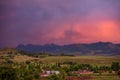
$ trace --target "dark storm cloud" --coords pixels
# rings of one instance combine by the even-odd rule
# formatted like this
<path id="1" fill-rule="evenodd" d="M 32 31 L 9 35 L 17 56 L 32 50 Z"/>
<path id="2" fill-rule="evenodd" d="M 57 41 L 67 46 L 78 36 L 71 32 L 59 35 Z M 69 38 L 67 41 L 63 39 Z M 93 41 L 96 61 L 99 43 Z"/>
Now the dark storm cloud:
<path id="1" fill-rule="evenodd" d="M 93 30 L 97 28 L 96 25 L 97 24 L 103 25 L 103 26 L 107 24 L 108 26 L 108 22 L 113 22 L 112 25 L 114 25 L 118 27 L 120 25 L 116 25 L 116 22 L 119 23 L 120 17 L 120 10 L 119 12 L 120 6 L 120 0 L 1 0 L 0 3 L 0 36 L 2 36 L 1 41 L 1 46 L 13 46 L 17 45 L 21 43 L 25 44 L 29 43 L 38 44 L 56 42 L 64 44 L 64 43 L 68 43 L 67 41 L 69 40 L 69 43 L 80 42 L 84 42 L 85 38 L 89 40 L 85 42 L 90 42 L 91 38 L 96 38 L 96 35 L 93 35 Z M 104 33 L 104 28 L 100 29 L 97 31 L 96 29 L 96 32 L 102 32 Z M 88 29 L 92 29 L 90 33 L 86 33 Z M 71 26 L 75 30 L 70 30 Z M 102 38 L 103 38 L 101 34 L 100 40 Z M 113 37 L 109 35 L 106 36 L 110 36 L 109 38 Z M 102 22 L 104 22 L 104 25 L 103 24 Z M 115 30 L 117 30 L 116 27 Z M 106 22 L 103 21 L 108 21 Z M 120 31 L 115 31 L 118 32 Z M 85 37 L 88 36 L 90 37 Z M 118 40 L 120 39 L 119 37 Z"/>

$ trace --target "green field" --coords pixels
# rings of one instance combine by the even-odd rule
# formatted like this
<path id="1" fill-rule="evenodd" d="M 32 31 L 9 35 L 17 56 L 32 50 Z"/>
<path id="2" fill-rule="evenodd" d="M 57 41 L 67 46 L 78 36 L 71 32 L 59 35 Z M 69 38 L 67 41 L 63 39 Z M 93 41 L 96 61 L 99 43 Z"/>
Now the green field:
<path id="1" fill-rule="evenodd" d="M 77 56 L 73 57 L 67 56 L 51 56 L 47 57 L 38 59 L 44 63 L 50 63 L 63 62 L 70 61 L 78 63 L 84 64 L 88 63 L 94 65 L 109 65 L 113 62 L 120 62 L 120 56 Z"/>

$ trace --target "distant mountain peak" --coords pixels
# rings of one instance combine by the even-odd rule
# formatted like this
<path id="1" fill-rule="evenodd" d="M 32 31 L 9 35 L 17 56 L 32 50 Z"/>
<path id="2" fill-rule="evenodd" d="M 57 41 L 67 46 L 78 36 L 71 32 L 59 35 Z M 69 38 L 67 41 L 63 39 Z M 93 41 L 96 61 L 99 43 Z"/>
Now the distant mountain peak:
<path id="1" fill-rule="evenodd" d="M 114 44 L 111 42 L 104 42 L 100 41 L 95 43 L 90 43 L 93 44 Z"/>

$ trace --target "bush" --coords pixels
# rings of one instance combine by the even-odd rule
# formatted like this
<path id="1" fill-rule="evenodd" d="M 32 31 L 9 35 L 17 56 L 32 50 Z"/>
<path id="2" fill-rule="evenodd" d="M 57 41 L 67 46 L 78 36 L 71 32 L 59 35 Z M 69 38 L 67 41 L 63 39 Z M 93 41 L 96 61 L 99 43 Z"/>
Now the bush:
<path id="1" fill-rule="evenodd" d="M 18 80 L 18 76 L 17 78 L 18 74 L 17 76 L 17 70 L 10 67 L 0 67 L 0 80 Z"/>
<path id="2" fill-rule="evenodd" d="M 120 71 L 117 72 L 119 73 L 117 73 L 120 78 Z"/>
<path id="3" fill-rule="evenodd" d="M 36 72 L 34 76 L 35 79 L 39 79 L 40 78 L 39 73 Z"/>
<path id="4" fill-rule="evenodd" d="M 25 75 L 24 80 L 33 80 L 33 76 L 29 75 L 31 76 L 26 76 Z"/>

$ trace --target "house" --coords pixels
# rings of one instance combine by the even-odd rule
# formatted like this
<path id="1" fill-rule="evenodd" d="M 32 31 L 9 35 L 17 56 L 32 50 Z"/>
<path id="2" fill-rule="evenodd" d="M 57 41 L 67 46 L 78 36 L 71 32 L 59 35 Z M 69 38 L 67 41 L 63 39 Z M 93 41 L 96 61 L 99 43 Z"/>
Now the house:
<path id="1" fill-rule="evenodd" d="M 59 71 L 51 70 L 43 70 L 41 74 L 40 75 L 41 77 L 45 77 L 56 74 L 57 75 L 61 73 Z"/>

